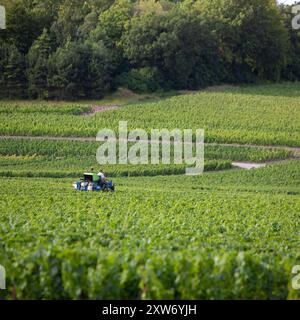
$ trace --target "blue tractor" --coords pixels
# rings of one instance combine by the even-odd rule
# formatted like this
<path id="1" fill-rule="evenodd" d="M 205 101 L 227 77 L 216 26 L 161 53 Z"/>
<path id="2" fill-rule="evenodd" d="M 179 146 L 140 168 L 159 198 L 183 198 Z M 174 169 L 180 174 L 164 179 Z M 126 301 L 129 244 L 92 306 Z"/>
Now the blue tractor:
<path id="1" fill-rule="evenodd" d="M 79 181 L 74 183 L 73 186 L 76 190 L 81 191 L 102 191 L 113 192 L 115 191 L 115 187 L 112 181 L 107 181 L 106 183 L 102 183 L 100 178 L 97 174 L 93 173 L 84 173 L 84 178 Z"/>

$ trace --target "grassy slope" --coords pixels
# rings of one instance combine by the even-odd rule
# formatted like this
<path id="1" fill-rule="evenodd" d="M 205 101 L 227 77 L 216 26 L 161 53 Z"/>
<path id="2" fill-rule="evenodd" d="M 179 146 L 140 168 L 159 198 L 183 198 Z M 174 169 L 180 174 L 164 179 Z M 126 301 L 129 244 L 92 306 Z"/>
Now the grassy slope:
<path id="1" fill-rule="evenodd" d="M 119 109 L 96 114 L 95 116 L 85 117 L 76 114 L 78 110 L 74 110 L 74 105 L 61 107 L 59 111 L 48 103 L 41 112 L 37 112 L 36 106 L 31 106 L 12 108 L 13 112 L 9 112 L 10 107 L 5 102 L 0 104 L 0 133 L 10 135 L 20 135 L 95 136 L 99 129 L 109 127 L 117 130 L 119 121 L 124 120 L 128 121 L 129 128 L 144 128 L 148 130 L 152 128 L 190 128 L 195 129 L 203 127 L 206 131 L 206 140 L 212 142 L 249 143 L 269 145 L 279 145 L 300 146 L 300 102 L 298 94 L 300 85 L 296 84 L 282 85 L 275 85 L 229 89 L 222 92 L 201 92 L 196 94 L 178 96 L 156 102 L 128 105 Z"/>

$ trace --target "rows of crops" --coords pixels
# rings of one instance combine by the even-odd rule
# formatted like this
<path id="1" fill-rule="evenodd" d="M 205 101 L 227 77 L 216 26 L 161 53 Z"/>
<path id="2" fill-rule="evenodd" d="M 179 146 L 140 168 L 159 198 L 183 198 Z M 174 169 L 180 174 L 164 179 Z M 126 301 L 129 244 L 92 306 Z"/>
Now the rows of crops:
<path id="1" fill-rule="evenodd" d="M 257 170 L 228 170 L 221 172 L 214 172 L 194 177 L 185 177 L 184 181 L 193 192 L 201 191 L 222 192 L 232 191 L 258 193 L 286 194 L 299 196 L 300 192 L 300 161 L 289 161 L 278 164 L 276 164 Z M 167 177 L 156 177 L 156 181 L 160 184 L 154 188 L 154 186 L 148 184 L 147 178 L 141 177 L 118 182 L 122 186 L 128 186 L 137 191 L 142 188 L 147 190 L 160 192 L 165 188 L 167 188 L 172 185 L 177 185 L 178 181 L 178 177 L 174 176 L 169 176 Z"/>
<path id="2" fill-rule="evenodd" d="M 111 110 L 88 117 L 80 115 L 82 107 L 67 106 L 61 110 L 46 104 L 45 108 L 37 107 L 15 107 L 11 109 L 8 102 L 0 103 L 0 135 L 43 135 L 66 136 L 95 136 L 100 129 L 111 128 L 117 132 L 119 121 L 128 121 L 128 129 L 145 128 L 149 133 L 152 128 L 184 129 L 188 128 L 195 129 L 200 128 L 206 131 L 206 141 L 211 142 L 249 143 L 269 145 L 279 145 L 300 146 L 300 106 L 299 97 L 295 94 L 299 89 L 299 84 L 291 84 L 287 92 L 286 85 L 266 86 L 246 89 L 238 89 L 221 92 L 202 92 L 197 94 L 178 96 L 152 103 L 129 105 L 115 110 Z M 261 94 L 265 90 L 266 94 Z"/>
<path id="3" fill-rule="evenodd" d="M 47 177 L 77 177 L 84 172 L 90 171 L 93 168 L 100 168 L 95 155 L 100 143 L 94 142 L 72 141 L 31 140 L 27 139 L 13 140 L 15 139 L 2 139 L 0 142 L 0 176 Z M 247 147 L 243 148 L 235 147 L 213 146 L 207 145 L 205 148 L 205 171 L 230 169 L 232 161 L 253 161 L 260 162 L 284 159 L 292 157 L 293 153 L 289 151 L 281 150 L 251 148 Z M 123 176 L 140 176 L 173 175 L 184 174 L 187 166 L 186 164 L 178 165 L 173 164 L 173 148 L 171 148 L 171 165 L 162 164 L 156 165 L 152 165 L 149 157 L 149 164 L 145 165 L 105 165 L 104 168 L 108 175 L 112 177 Z"/>
<path id="4" fill-rule="evenodd" d="M 51 177 L 55 178 L 70 177 L 78 178 L 82 176 L 83 172 L 90 172 L 91 168 L 101 170 L 104 166 L 106 174 L 110 177 L 144 176 L 171 175 L 180 175 L 185 174 L 187 165 L 162 165 L 164 164 L 156 165 L 110 165 L 100 166 L 94 157 L 79 158 L 75 157 L 57 160 L 53 161 L 42 157 L 38 157 L 30 159 L 26 158 L 4 157 L 0 157 L 0 176 L 9 177 Z M 232 167 L 230 161 L 222 160 L 217 161 L 213 160 L 209 160 L 205 162 L 205 171 L 210 171 L 230 169 Z"/>
<path id="5" fill-rule="evenodd" d="M 119 121 L 127 120 L 129 129 L 144 128 L 149 132 L 153 128 L 205 128 L 206 142 L 300 146 L 300 84 L 279 84 L 226 89 L 220 92 L 202 92 L 174 97 L 150 103 L 137 103 L 93 115 L 86 115 L 91 109 L 92 103 L 12 102 L 0 102 L 0 262 L 6 268 L 8 290 L 0 292 L 0 298 L 17 299 L 239 299 L 300 299 L 300 291 L 292 289 L 292 266 L 300 264 L 300 166 L 299 155 L 283 149 L 211 145 L 205 145 L 205 171 L 211 171 L 195 177 L 182 175 L 188 165 L 98 165 L 95 156 L 99 143 L 91 141 L 36 140 L 27 138 L 13 139 L 4 135 L 95 136 L 98 130 L 107 127 L 117 130 Z M 80 192 L 73 190 L 72 183 L 91 168 L 105 170 L 116 184 L 116 193 Z M 233 161 L 266 162 L 281 161 L 258 170 L 231 170 Z"/>
<path id="6" fill-rule="evenodd" d="M 44 103 L 38 102 L 40 103 L 32 102 L 11 102 L 7 101 L 0 104 L 0 114 L 6 114 L 4 113 L 14 114 L 18 113 L 19 114 L 34 114 L 38 113 L 51 114 L 58 114 L 65 115 L 63 114 L 76 115 L 80 115 L 91 111 L 92 107 L 87 105 L 73 104 L 57 103 L 48 103 L 42 102 Z"/>
<path id="7" fill-rule="evenodd" d="M 109 177 L 143 176 L 172 175 L 180 175 L 185 174 L 187 167 L 191 167 L 184 164 L 178 165 L 173 164 L 167 165 L 162 164 L 156 165 L 149 164 L 133 165 L 111 165 L 99 166 L 95 157 L 71 157 L 60 159 L 49 159 L 45 157 L 36 157 L 32 158 L 24 157 L 14 157 L 0 156 L 0 176 L 13 177 L 13 176 L 32 177 L 51 177 L 55 178 L 70 177 L 77 177 L 82 176 L 83 172 L 90 172 L 92 167 L 95 170 L 104 170 Z M 205 162 L 204 171 L 210 171 L 230 169 L 232 166 L 230 161 L 226 160 L 209 160 Z"/>
<path id="8" fill-rule="evenodd" d="M 8 272 L 8 286 L 7 297 L 12 296 L 14 289 L 18 298 L 206 298 L 296 298 L 299 293 L 291 288 L 291 267 L 299 263 L 300 179 L 299 161 L 288 162 L 253 171 L 231 171 L 209 174 L 198 177 L 169 177 L 116 179 L 119 191 L 115 194 L 81 193 L 71 190 L 72 180 L 7 178 L 0 183 L 6 187 L 0 189 L 0 233 L 2 238 L 0 254 Z M 251 180 L 253 189 L 249 189 Z"/>
<path id="9" fill-rule="evenodd" d="M 264 186 L 264 190 L 269 188 L 273 193 L 277 192 L 294 193 L 299 194 L 300 182 L 300 162 L 296 160 L 268 166 L 262 170 L 254 170 L 246 171 L 234 170 L 219 172 L 214 172 L 197 177 L 185 177 L 184 181 L 190 185 L 192 190 L 198 191 L 205 190 L 219 190 L 221 191 L 230 189 L 257 192 L 262 191 L 260 186 Z M 55 162 L 47 161 L 45 158 L 37 156 L 24 156 L 22 157 L 8 156 L 6 157 L 0 157 L 0 162 L 1 170 L 0 175 L 4 176 L 27 177 L 53 177 L 57 178 L 70 177 L 78 178 L 84 168 L 90 169 L 87 163 L 81 162 L 75 157 L 71 163 L 70 159 Z M 143 176 L 152 176 L 162 170 L 161 175 L 173 169 L 176 174 L 176 170 L 180 171 L 184 169 L 180 166 L 156 166 L 151 173 L 151 166 L 125 166 L 122 172 L 119 166 L 105 166 L 110 173 L 109 176 L 117 177 L 121 177 L 129 175 L 134 176 L 141 176 L 138 180 L 132 179 L 120 180 L 119 184 L 138 190 L 141 189 L 149 188 L 148 177 L 143 180 Z M 175 176 L 157 177 L 154 179 L 159 182 L 160 190 L 171 185 L 176 185 L 179 179 L 183 179 L 173 174 Z M 216 162 L 212 161 L 205 164 L 225 165 L 229 162 Z M 213 166 L 205 169 L 208 171 L 217 169 Z"/>
<path id="10" fill-rule="evenodd" d="M 49 140 L 11 139 L 0 139 L 0 155 L 15 155 L 19 156 L 30 155 L 38 155 L 47 156 L 53 159 L 61 157 L 86 157 L 88 156 L 95 157 L 97 149 L 101 144 L 100 142 L 78 141 L 53 141 Z M 264 149 L 245 147 L 234 147 L 205 145 L 205 159 L 210 160 L 223 160 L 240 161 L 263 162 L 284 159 L 292 157 L 293 153 L 290 151 L 284 150 Z M 172 157 L 174 151 L 172 146 L 170 152 Z M 129 143 L 127 148 L 130 148 L 133 143 Z M 149 147 L 149 155 L 150 153 L 150 145 Z"/>

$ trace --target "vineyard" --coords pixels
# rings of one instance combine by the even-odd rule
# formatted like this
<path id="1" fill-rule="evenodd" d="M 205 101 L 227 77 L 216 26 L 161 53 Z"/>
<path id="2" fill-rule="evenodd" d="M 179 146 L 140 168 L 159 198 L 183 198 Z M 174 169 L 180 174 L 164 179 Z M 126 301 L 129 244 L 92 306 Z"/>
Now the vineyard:
<path id="1" fill-rule="evenodd" d="M 2 139 L 0 142 L 0 176 L 47 177 L 78 177 L 78 173 L 84 171 L 89 171 L 91 167 L 99 167 L 96 158 L 96 152 L 101 143 L 97 142 L 67 141 L 34 140 L 24 139 L 17 140 L 9 139 Z M 221 170 L 230 169 L 232 161 L 237 161 L 262 162 L 287 159 L 293 157 L 293 151 L 267 149 L 213 146 L 207 145 L 205 148 L 205 171 Z M 176 175 L 185 173 L 186 165 L 163 164 L 157 165 L 127 165 L 104 165 L 109 176 L 113 177 L 124 176 L 144 176 L 167 175 Z M 171 163 L 173 163 L 173 147 L 170 151 L 171 157 Z"/>
<path id="2" fill-rule="evenodd" d="M 254 173 L 235 171 L 197 177 L 167 177 L 118 179 L 118 193 L 101 196 L 101 206 L 98 194 L 77 193 L 69 189 L 72 180 L 28 179 L 19 178 L 2 180 L 6 187 L 1 189 L 1 214 L 2 253 L 10 274 L 10 283 L 16 287 L 19 298 L 178 298 L 293 298 L 295 293 L 289 287 L 289 267 L 299 261 L 300 169 L 298 161 L 284 165 L 291 178 L 282 178 L 278 164 Z M 252 174 L 255 187 L 251 192 L 245 184 Z M 215 187 L 223 180 L 222 191 Z M 193 284 L 192 289 L 188 290 L 187 282 Z M 280 180 L 283 185 L 278 189 L 276 185 Z"/>
<path id="3" fill-rule="evenodd" d="M 7 275 L 7 290 L 0 292 L 0 298 L 9 299 L 300 299 L 300 291 L 292 288 L 292 267 L 300 263 L 300 165 L 298 148 L 300 144 L 300 120 L 299 84 L 280 84 L 226 89 L 220 92 L 205 91 L 194 94 L 186 94 L 151 102 L 126 104 L 117 109 L 86 116 L 92 108 L 90 103 L 14 102 L 0 101 L 0 265 L 5 266 Z M 149 133 L 151 128 L 206 128 L 205 173 L 200 176 L 184 176 L 186 165 L 120 165 L 104 165 L 107 175 L 115 181 L 117 193 L 78 192 L 72 189 L 72 183 L 92 167 L 100 169 L 95 156 L 100 143 L 86 139 L 71 141 L 63 137 L 94 137 L 99 129 L 106 127 L 117 129 L 119 120 L 127 120 L 129 128 L 145 128 Z M 264 168 L 253 170 L 233 169 L 232 162 L 251 162 L 268 164 Z"/>
<path id="4" fill-rule="evenodd" d="M 300 146 L 299 120 L 300 116 L 299 88 L 300 84 L 291 84 L 287 87 L 278 85 L 244 89 L 229 89 L 224 92 L 202 92 L 195 94 L 177 96 L 151 103 L 127 105 L 117 109 L 98 113 L 92 116 L 82 116 L 91 107 L 76 104 L 64 105 L 60 107 L 56 104 L 33 104 L 33 105 L 13 103 L 12 108 L 10 103 L 0 101 L 0 135 L 53 136 L 90 136 L 95 137 L 99 130 L 105 128 L 111 128 L 118 132 L 119 121 L 127 120 L 129 130 L 139 128 L 145 129 L 150 133 L 151 128 L 184 129 L 205 129 L 206 142 L 253 144 Z"/>

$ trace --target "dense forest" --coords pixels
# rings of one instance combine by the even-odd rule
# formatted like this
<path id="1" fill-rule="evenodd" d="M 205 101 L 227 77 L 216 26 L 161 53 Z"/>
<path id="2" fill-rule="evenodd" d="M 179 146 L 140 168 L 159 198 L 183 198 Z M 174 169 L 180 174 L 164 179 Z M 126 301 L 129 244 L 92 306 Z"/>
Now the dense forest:
<path id="1" fill-rule="evenodd" d="M 170 1 L 143 0 L 139 1 L 121 0 L 114 1 L 110 0 L 0 0 L 0 4 L 6 6 L 7 16 L 7 30 L 0 30 L 0 96 L 8 98 L 70 99 L 89 98 L 99 98 L 119 87 L 124 87 L 137 92 L 146 92 L 177 89 L 196 89 L 207 86 L 224 83 L 252 83 L 261 81 L 300 80 L 300 31 L 291 29 L 292 13 L 290 6 L 278 6 L 274 0 L 200 0 Z"/>

